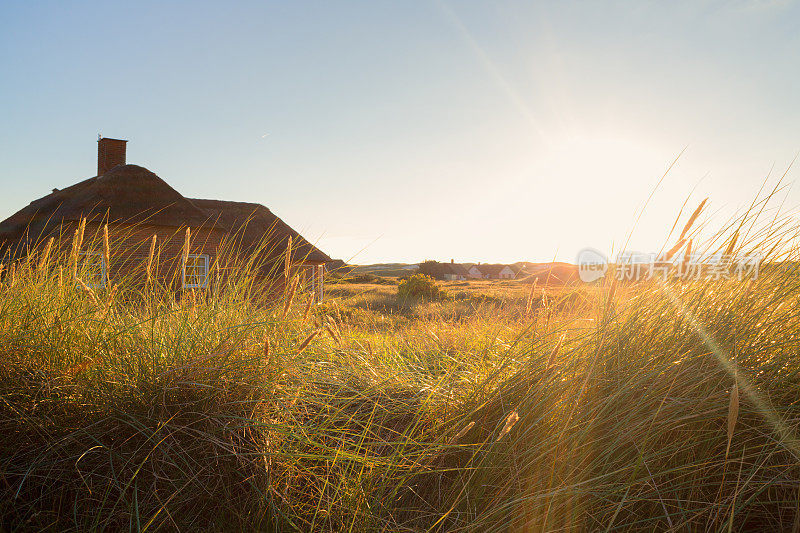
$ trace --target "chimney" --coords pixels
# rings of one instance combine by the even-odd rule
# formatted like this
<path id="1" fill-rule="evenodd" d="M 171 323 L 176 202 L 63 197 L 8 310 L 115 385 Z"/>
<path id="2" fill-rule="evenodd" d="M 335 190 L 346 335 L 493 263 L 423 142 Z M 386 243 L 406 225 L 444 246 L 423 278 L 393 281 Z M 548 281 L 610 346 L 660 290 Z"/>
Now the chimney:
<path id="1" fill-rule="evenodd" d="M 102 137 L 98 139 L 98 164 L 97 175 L 100 176 L 109 170 L 117 166 L 126 164 L 126 146 L 127 140 L 114 139 Z"/>

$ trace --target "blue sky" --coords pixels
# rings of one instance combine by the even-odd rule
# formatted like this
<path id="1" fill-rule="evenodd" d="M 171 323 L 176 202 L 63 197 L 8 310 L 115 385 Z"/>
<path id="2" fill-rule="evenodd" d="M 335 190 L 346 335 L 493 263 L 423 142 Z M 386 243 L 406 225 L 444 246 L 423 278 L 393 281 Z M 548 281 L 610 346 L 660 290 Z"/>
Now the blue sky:
<path id="1" fill-rule="evenodd" d="M 35 198 L 95 174 L 97 134 L 128 139 L 128 161 L 151 169 L 186 196 L 262 202 L 331 255 L 358 262 L 440 260 L 474 261 L 571 260 L 586 245 L 608 251 L 624 241 L 643 202 L 673 159 L 686 147 L 637 227 L 630 245 L 646 252 L 658 250 L 681 204 L 691 192 L 693 205 L 707 195 L 719 219 L 750 201 L 768 173 L 782 174 L 800 148 L 800 15 L 797 3 L 776 1 L 608 2 L 459 1 L 284 2 L 4 2 L 0 7 L 0 168 L 3 181 L 0 218 L 5 218 Z M 791 190 L 786 204 L 800 203 L 800 191 Z"/>

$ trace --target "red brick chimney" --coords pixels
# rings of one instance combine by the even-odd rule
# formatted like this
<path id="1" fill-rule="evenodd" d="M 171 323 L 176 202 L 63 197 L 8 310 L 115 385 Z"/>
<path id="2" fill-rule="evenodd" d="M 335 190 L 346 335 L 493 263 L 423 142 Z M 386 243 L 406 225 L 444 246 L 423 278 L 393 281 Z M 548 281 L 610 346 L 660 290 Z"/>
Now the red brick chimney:
<path id="1" fill-rule="evenodd" d="M 109 170 L 117 166 L 126 164 L 126 146 L 127 140 L 114 139 L 102 137 L 98 139 L 98 164 L 97 175 L 100 176 Z"/>

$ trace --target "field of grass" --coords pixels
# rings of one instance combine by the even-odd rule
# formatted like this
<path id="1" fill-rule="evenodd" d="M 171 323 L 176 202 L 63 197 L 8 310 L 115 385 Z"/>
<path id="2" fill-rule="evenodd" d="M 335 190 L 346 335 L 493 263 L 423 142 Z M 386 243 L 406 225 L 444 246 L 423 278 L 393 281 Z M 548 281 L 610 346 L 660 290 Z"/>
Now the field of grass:
<path id="1" fill-rule="evenodd" d="M 417 270 L 417 265 L 413 264 L 399 263 L 384 263 L 380 264 L 362 265 L 352 267 L 351 271 L 353 275 L 366 274 L 371 274 L 381 276 L 407 276 L 413 273 Z"/>
<path id="2" fill-rule="evenodd" d="M 610 531 L 695 530 L 774 531 L 800 528 L 800 276 L 790 268 L 768 268 L 756 280 L 716 279 L 618 284 L 610 277 L 597 286 L 553 289 L 512 282 L 453 282 L 442 284 L 448 296 L 433 301 L 398 297 L 396 280 L 377 284 L 331 283 L 325 304 L 310 306 L 306 294 L 289 292 L 272 300 L 245 267 L 207 291 L 178 294 L 156 282 L 144 285 L 134 272 L 114 289 L 88 289 L 68 279 L 71 258 L 33 256 L 3 274 L 0 299 L 0 530 L 406 531 Z M 770 245 L 773 260 L 797 257 L 787 241 L 796 229 L 786 228 L 749 240 L 736 231 L 721 234 L 706 246 L 743 250 Z"/>

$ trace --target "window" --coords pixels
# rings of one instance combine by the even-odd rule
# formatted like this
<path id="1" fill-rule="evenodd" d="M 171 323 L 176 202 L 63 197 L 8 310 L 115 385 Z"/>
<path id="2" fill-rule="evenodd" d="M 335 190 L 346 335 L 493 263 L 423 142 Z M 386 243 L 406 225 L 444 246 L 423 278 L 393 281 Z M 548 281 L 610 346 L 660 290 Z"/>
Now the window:
<path id="1" fill-rule="evenodd" d="M 207 286 L 209 269 L 209 256 L 204 254 L 189 254 L 186 261 L 183 272 L 183 288 L 203 288 Z"/>
<path id="2" fill-rule="evenodd" d="M 310 267 L 311 271 L 311 283 L 310 287 L 313 297 L 315 303 L 320 303 L 323 301 L 324 293 L 324 265 L 314 265 Z"/>
<path id="3" fill-rule="evenodd" d="M 106 272 L 105 273 L 106 266 L 102 254 L 98 252 L 80 252 L 81 262 L 78 273 L 86 285 L 92 288 L 101 288 L 105 286 Z"/>

